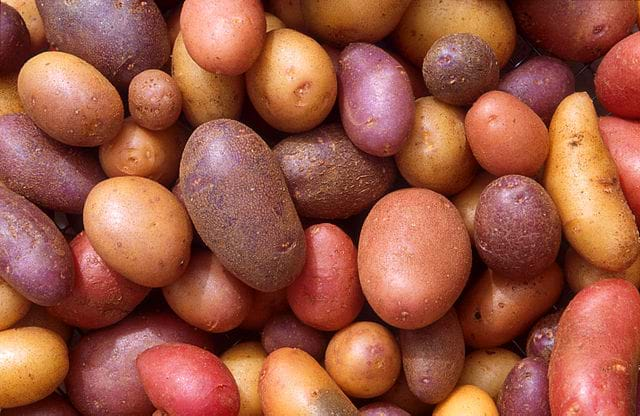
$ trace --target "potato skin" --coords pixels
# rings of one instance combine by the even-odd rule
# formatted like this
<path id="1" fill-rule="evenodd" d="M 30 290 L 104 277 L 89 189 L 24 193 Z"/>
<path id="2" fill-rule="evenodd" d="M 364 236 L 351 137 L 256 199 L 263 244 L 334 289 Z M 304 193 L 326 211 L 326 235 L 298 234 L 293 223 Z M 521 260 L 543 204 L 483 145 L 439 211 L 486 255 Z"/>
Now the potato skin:
<path id="1" fill-rule="evenodd" d="M 564 265 L 567 283 L 573 292 L 577 292 L 598 281 L 610 278 L 618 278 L 626 280 L 638 287 L 640 286 L 640 257 L 628 268 L 619 272 L 612 272 L 605 270 L 599 269 L 591 264 L 580 256 L 574 249 L 570 247 L 565 254 L 565 261 Z"/>
<path id="2" fill-rule="evenodd" d="M 303 268 L 305 256 L 305 242 L 304 233 L 293 203 L 288 193 L 284 176 L 266 143 L 250 128 L 239 122 L 222 119 L 209 122 L 196 129 L 190 138 L 183 153 L 180 170 L 180 180 L 185 197 L 185 204 L 196 228 L 205 243 L 217 256 L 226 269 L 249 286 L 262 291 L 274 291 L 290 285 Z"/>
<path id="3" fill-rule="evenodd" d="M 181 113 L 182 107 L 182 96 L 178 86 L 174 79 L 166 73 L 160 70 L 151 69 L 142 72 L 134 77 L 129 85 L 128 93 L 128 108 L 137 124 L 145 128 L 152 130 L 163 130 L 168 128 L 174 124 L 178 119 Z"/>
<path id="4" fill-rule="evenodd" d="M 476 386 L 470 385 L 462 385 L 455 388 L 447 398 L 436 406 L 432 416 L 455 416 L 459 415 L 474 416 L 498 416 L 499 414 L 495 404 L 491 397 L 485 392 Z"/>
<path id="5" fill-rule="evenodd" d="M 547 315 L 541 318 L 531 329 L 528 336 L 526 346 L 526 352 L 528 357 L 539 357 L 548 362 L 554 348 L 558 324 L 562 311 L 558 311 Z"/>
<path id="6" fill-rule="evenodd" d="M 3 409 L 2 412 L 3 416 L 80 416 L 80 414 L 64 399 L 57 393 L 52 393 L 52 394 L 43 399 L 29 405 L 8 409 Z"/>
<path id="7" fill-rule="evenodd" d="M 335 123 L 322 126 L 308 132 L 286 138 L 278 143 L 273 149 L 274 156 L 278 159 L 286 180 L 289 191 L 299 214 L 304 217 L 324 219 L 339 219 L 351 217 L 366 209 L 387 192 L 396 178 L 396 168 L 391 158 L 379 158 L 368 154 L 355 147 L 340 124 Z"/>
<path id="8" fill-rule="evenodd" d="M 232 374 L 236 382 L 239 391 L 240 401 L 240 410 L 237 416 L 262 416 L 261 404 L 258 392 L 259 380 L 262 367 L 267 355 L 259 342 L 244 342 L 234 345 L 219 357 Z"/>
<path id="9" fill-rule="evenodd" d="M 160 68 L 168 61 L 170 50 L 166 24 L 155 2 L 136 0 L 122 0 L 116 3 L 99 0 L 90 0 L 74 2 L 63 0 L 36 0 L 38 9 L 42 17 L 49 42 L 57 50 L 70 53 L 83 59 L 94 66 L 120 90 L 125 90 L 135 75 L 147 69 Z"/>
<path id="10" fill-rule="evenodd" d="M 372 209 L 364 222 L 360 236 L 358 254 L 358 267 L 363 293 L 374 310 L 385 322 L 402 329 L 416 329 L 426 326 L 442 317 L 449 310 L 464 288 L 469 275 L 471 263 L 471 249 L 468 235 L 463 222 L 454 206 L 441 195 L 427 189 L 411 188 L 396 191 L 386 195 Z"/>
<path id="11" fill-rule="evenodd" d="M 301 6 L 301 0 L 268 0 L 269 8 L 270 11 L 284 22 L 287 27 L 297 30 L 301 32 L 306 32 L 305 24 Z"/>
<path id="12" fill-rule="evenodd" d="M 12 327 L 17 322 L 27 315 L 32 305 L 30 301 L 29 301 L 10 286 L 4 280 L 0 279 L 0 331 Z"/>
<path id="13" fill-rule="evenodd" d="M 273 14 L 265 12 L 266 24 L 266 31 L 267 33 L 273 30 L 281 29 L 286 27 L 285 23 L 279 18 Z"/>
<path id="14" fill-rule="evenodd" d="M 81 214 L 85 200 L 91 189 L 105 177 L 94 154 L 88 150 L 67 146 L 53 139 L 37 127 L 27 115 L 20 113 L 0 116 L 0 127 L 3 137 L 0 143 L 0 179 L 6 186 L 37 204 L 53 210 L 76 214 Z"/>
<path id="15" fill-rule="evenodd" d="M 10 5 L 4 3 L 0 3 L 0 73 L 9 73 L 18 70 L 28 57 L 31 49 L 29 32 L 22 16 Z"/>
<path id="16" fill-rule="evenodd" d="M 325 353 L 329 340 L 327 334 L 321 331 L 306 325 L 293 315 L 289 313 L 285 313 L 273 317 L 267 322 L 262 331 L 261 342 L 266 352 L 270 353 L 280 348 L 285 347 L 297 348 L 304 351 L 314 358 L 317 362 L 323 362 Z"/>
<path id="17" fill-rule="evenodd" d="M 360 408 L 358 415 L 361 416 L 410 416 L 410 414 L 401 408 L 392 404 L 383 402 L 375 402 Z"/>
<path id="18" fill-rule="evenodd" d="M 455 387 L 462 372 L 465 358 L 465 350 L 464 339 L 461 325 L 453 308 L 439 320 L 424 328 L 413 330 L 399 330 L 399 337 L 402 354 L 402 362 L 409 389 L 422 401 L 426 403 L 438 403 L 445 399 Z"/>
<path id="19" fill-rule="evenodd" d="M 640 319 L 640 296 L 637 289 L 630 283 L 620 279 L 608 279 L 595 283 L 581 291 L 573 298 L 560 318 L 555 347 L 550 359 L 549 374 L 550 402 L 552 414 L 579 414 L 628 415 L 635 414 L 636 406 L 635 398 L 638 366 L 640 357 L 640 329 L 637 324 Z M 608 313 L 605 311 L 624 311 L 624 315 Z"/>
<path id="20" fill-rule="evenodd" d="M 37 8 L 36 0 L 4 0 L 3 3 L 7 4 L 15 9 L 22 17 L 28 30 L 30 36 L 31 52 L 39 52 L 47 46 L 47 41 L 45 33 L 44 24 Z"/>
<path id="21" fill-rule="evenodd" d="M 474 237 L 474 233 L 475 215 L 478 202 L 483 191 L 496 177 L 484 171 L 479 171 L 475 176 L 472 182 L 461 192 L 451 198 L 452 203 L 456 206 L 464 222 L 472 242 Z"/>
<path id="22" fill-rule="evenodd" d="M 65 342 L 69 342 L 72 335 L 73 329 L 58 318 L 49 313 L 45 307 L 33 304 L 27 314 L 13 326 L 13 328 L 34 327 L 40 327 L 51 331 L 59 335 Z"/>
<path id="23" fill-rule="evenodd" d="M 357 416 L 357 409 L 326 372 L 314 359 L 302 350 L 290 348 L 281 348 L 269 354 L 264 363 L 260 378 L 259 389 L 264 416 L 275 416 L 291 414 L 302 414 L 313 416 L 335 415 L 340 416 Z"/>
<path id="24" fill-rule="evenodd" d="M 58 303 L 71 293 L 74 276 L 73 260 L 69 245 L 52 220 L 37 207 L 23 197 L 15 193 L 0 183 L 0 269 L 3 270 L 2 277 L 10 286 L 33 303 L 44 306 L 50 306 Z"/>
<path id="25" fill-rule="evenodd" d="M 18 73 L 12 73 L 8 74 L 0 74 L 0 117 L 1 115 L 24 112 L 24 109 L 19 96 L 17 88 L 17 81 Z"/>
<path id="26" fill-rule="evenodd" d="M 71 54 L 54 51 L 48 51 L 37 55 L 25 63 L 18 76 L 18 92 L 26 112 L 36 125 L 53 138 L 63 143 L 74 146 L 90 147 L 97 146 L 110 140 L 118 133 L 124 118 L 123 103 L 117 91 L 102 74 L 87 62 Z"/>
<path id="27" fill-rule="evenodd" d="M 410 132 L 414 118 L 415 108 L 413 92 L 407 73 L 400 64 L 382 49 L 370 44 L 362 43 L 352 43 L 341 52 L 339 60 L 338 78 L 340 89 L 339 104 L 341 120 L 347 134 L 356 147 L 365 152 L 380 157 L 390 156 L 398 152 Z"/>
<path id="28" fill-rule="evenodd" d="M 401 372 L 394 386 L 381 397 L 384 401 L 399 407 L 412 415 L 423 414 L 430 414 L 434 406 L 425 403 L 418 399 L 410 390 L 404 373 Z"/>
<path id="29" fill-rule="evenodd" d="M 550 127 L 550 151 L 544 174 L 544 186 L 555 203 L 563 225 L 564 236 L 579 254 L 592 264 L 600 268 L 612 271 L 619 271 L 627 268 L 637 259 L 640 248 L 637 229 L 634 216 L 628 206 L 621 189 L 616 167 L 599 134 L 597 116 L 591 98 L 585 93 L 575 93 L 564 99 L 554 114 Z"/>
<path id="30" fill-rule="evenodd" d="M 272 292 L 266 292 L 254 291 L 253 298 L 249 313 L 240 326 L 240 328 L 255 331 L 262 330 L 268 321 L 276 314 L 283 313 L 289 309 L 286 292 L 285 288 Z"/>
<path id="31" fill-rule="evenodd" d="M 497 397 L 498 393 L 511 369 L 522 359 L 514 352 L 501 348 L 475 350 L 469 353 L 466 356 L 462 374 L 458 382 L 459 385 L 473 385 L 479 387 L 493 398 Z"/>
<path id="32" fill-rule="evenodd" d="M 497 407 L 501 416 L 550 416 L 548 393 L 548 380 L 547 375 L 548 365 L 544 359 L 535 357 L 537 358 L 526 358 L 519 362 L 511 371 L 505 380 L 497 399 Z"/>
<path id="33" fill-rule="evenodd" d="M 555 0 L 538 2 L 525 0 L 515 0 L 512 5 L 513 14 L 520 30 L 538 47 L 544 48 L 561 59 L 582 62 L 590 62 L 601 56 L 615 44 L 629 34 L 636 18 L 633 1 L 627 0 L 606 3 L 596 2 L 576 3 L 569 0 Z M 557 22 L 566 22 L 559 26 Z"/>
<path id="34" fill-rule="evenodd" d="M 69 369 L 69 363 L 67 347 L 63 340 L 56 334 L 46 329 L 34 327 L 8 329 L 0 332 L 0 348 L 5 358 L 0 363 L 0 371 L 2 375 L 3 387 L 0 391 L 0 408 L 8 408 L 23 406 L 40 400 L 51 394 L 64 379 Z"/>

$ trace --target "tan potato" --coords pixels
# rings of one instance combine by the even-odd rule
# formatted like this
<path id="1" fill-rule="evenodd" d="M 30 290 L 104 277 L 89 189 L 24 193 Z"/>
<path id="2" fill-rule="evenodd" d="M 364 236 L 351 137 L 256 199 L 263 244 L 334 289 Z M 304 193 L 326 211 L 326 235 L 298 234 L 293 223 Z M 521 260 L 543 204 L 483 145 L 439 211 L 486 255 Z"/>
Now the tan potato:
<path id="1" fill-rule="evenodd" d="M 51 394 L 64 379 L 69 369 L 69 362 L 67 346 L 58 335 L 46 329 L 34 327 L 17 328 L 0 331 L 0 350 L 2 354 L 0 361 L 0 373 L 2 377 L 2 388 L 0 388 L 0 408 L 9 408 L 27 405 L 42 399 Z"/>
<path id="2" fill-rule="evenodd" d="M 472 182 L 461 192 L 451 198 L 451 200 L 458 210 L 464 222 L 471 239 L 473 240 L 475 219 L 475 214 L 479 199 L 482 192 L 492 181 L 496 179 L 494 176 L 484 171 L 479 171 L 476 175 Z"/>
<path id="3" fill-rule="evenodd" d="M 493 349 L 485 349 L 473 351 L 467 355 L 462 374 L 457 385 L 463 385 L 467 384 L 476 386 L 482 389 L 491 397 L 495 399 L 507 376 L 511 370 L 522 358 L 511 351 L 501 348 L 495 348 Z"/>
<path id="4" fill-rule="evenodd" d="M 463 385 L 458 387 L 442 402 L 434 409 L 433 416 L 500 416 L 494 401 L 486 392 L 472 385 Z"/>
<path id="5" fill-rule="evenodd" d="M 621 271 L 630 267 L 637 258 L 640 251 L 640 247 L 635 219 L 624 197 L 615 165 L 600 136 L 596 111 L 589 95 L 583 92 L 570 95 L 561 102 L 552 119 L 549 130 L 551 146 L 544 174 L 544 186 L 556 205 L 562 222 L 564 235 L 574 249 L 586 260 L 598 268 L 613 271 Z"/>
<path id="6" fill-rule="evenodd" d="M 177 84 L 173 78 L 165 72 L 157 69 L 151 69 L 142 72 L 135 76 L 129 85 L 128 94 L 128 107 L 132 117 L 138 125 L 151 130 L 163 130 L 168 128 L 176 123 L 181 113 L 182 107 L 182 96 Z"/>
<path id="7" fill-rule="evenodd" d="M 259 342 L 245 342 L 233 346 L 224 353 L 220 358 L 232 374 L 237 384 L 240 396 L 240 411 L 237 416 L 262 416 L 262 412 L 260 398 L 258 389 L 261 370 L 267 355 L 262 346 Z"/>
<path id="8" fill-rule="evenodd" d="M 395 156 L 396 163 L 401 174 L 412 186 L 428 188 L 444 195 L 451 195 L 462 191 L 472 180 L 478 165 L 466 140 L 464 124 L 464 111 L 459 108 L 439 101 L 433 97 L 424 97 L 416 100 L 416 108 L 415 117 L 412 129 L 407 139 L 400 150 Z"/>
<path id="9" fill-rule="evenodd" d="M 274 128 L 291 133 L 307 131 L 319 125 L 326 117 L 333 107 L 337 96 L 337 79 L 331 59 L 322 46 L 313 39 L 297 31 L 285 28 L 269 32 L 262 52 L 255 63 L 246 74 L 247 91 L 253 105 L 262 118 Z"/>
<path id="10" fill-rule="evenodd" d="M 266 23 L 266 32 L 270 32 L 270 31 L 286 27 L 285 23 L 279 18 L 276 16 L 270 13 L 265 13 Z"/>
<path id="11" fill-rule="evenodd" d="M 0 117 L 1 115 L 24 112 L 24 109 L 20 100 L 17 87 L 17 80 L 18 78 L 17 74 L 0 74 Z"/>
<path id="12" fill-rule="evenodd" d="M 613 278 L 620 278 L 628 281 L 640 288 L 640 256 L 632 263 L 630 267 L 619 272 L 613 272 L 597 268 L 580 256 L 574 249 L 570 247 L 565 254 L 565 261 L 564 266 L 567 283 L 575 293 L 598 281 Z"/>
<path id="13" fill-rule="evenodd" d="M 22 16 L 30 35 L 31 51 L 36 52 L 42 50 L 47 46 L 47 42 L 44 24 L 36 5 L 36 0 L 3 0 L 3 2 L 14 8 Z"/>
<path id="14" fill-rule="evenodd" d="M 189 55 L 184 45 L 182 35 L 179 34 L 174 45 L 172 59 L 172 68 L 171 72 L 182 94 L 183 102 L 183 111 L 189 123 L 195 127 L 213 119 L 224 118 L 238 119 L 240 115 L 244 99 L 245 89 L 243 76 L 227 76 L 208 72 L 199 66 Z"/>
<path id="15" fill-rule="evenodd" d="M 0 278 L 0 331 L 11 327 L 28 313 L 32 304 L 25 298 L 17 292 L 3 280 Z"/>
<path id="16" fill-rule="evenodd" d="M 12 328 L 37 327 L 46 329 L 56 333 L 64 340 L 67 342 L 72 338 L 73 329 L 58 318 L 48 312 L 47 308 L 33 304 L 28 313 L 19 321 Z"/>
<path id="17" fill-rule="evenodd" d="M 456 33 L 471 33 L 477 35 L 487 42 L 493 50 L 501 68 L 507 63 L 512 54 L 516 44 L 516 29 L 514 21 L 506 1 L 499 0 L 413 0 L 394 32 L 393 39 L 396 46 L 403 55 L 417 66 L 421 66 L 424 57 L 434 42 L 443 36 Z"/>

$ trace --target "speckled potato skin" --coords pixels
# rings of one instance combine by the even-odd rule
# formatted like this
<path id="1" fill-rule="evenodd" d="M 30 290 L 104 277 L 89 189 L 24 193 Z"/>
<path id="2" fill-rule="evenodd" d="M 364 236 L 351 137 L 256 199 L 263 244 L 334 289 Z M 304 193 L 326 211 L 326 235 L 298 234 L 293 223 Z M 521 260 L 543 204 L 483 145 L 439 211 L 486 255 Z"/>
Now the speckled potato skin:
<path id="1" fill-rule="evenodd" d="M 538 357 L 543 358 L 547 363 L 549 360 L 555 344 L 555 338 L 557 331 L 558 323 L 562 313 L 562 311 L 558 311 L 544 316 L 532 327 L 527 338 L 526 351 L 528 357 Z"/>
<path id="2" fill-rule="evenodd" d="M 159 9 L 153 1 L 135 0 L 106 1 L 98 0 L 69 1 L 65 0 L 37 0 L 37 6 L 43 21 L 49 43 L 58 50 L 78 56 L 93 65 L 119 89 L 125 90 L 135 75 L 147 69 L 162 67 L 169 59 L 170 48 L 166 24 Z"/>
<path id="3" fill-rule="evenodd" d="M 164 130 L 174 124 L 178 119 L 182 110 L 182 96 L 175 80 L 168 74 L 160 70 L 151 69 L 142 72 L 134 77 L 129 85 L 129 93 L 128 97 L 129 105 L 129 110 L 134 120 L 141 126 L 151 130 Z"/>
<path id="4" fill-rule="evenodd" d="M 12 73 L 10 74 L 0 74 L 0 115 L 24 112 L 24 109 L 19 96 L 17 88 L 17 83 L 18 73 Z"/>
<path id="5" fill-rule="evenodd" d="M 30 36 L 24 20 L 14 7 L 4 3 L 0 3 L 0 74 L 5 73 L 9 73 L 18 70 L 22 64 L 28 57 L 30 50 Z"/>
<path id="6" fill-rule="evenodd" d="M 548 366 L 545 360 L 541 358 L 525 358 L 513 368 L 507 377 L 503 386 L 496 400 L 498 409 L 501 416 L 551 416 L 548 395 L 548 378 L 547 376 Z"/>
<path id="7" fill-rule="evenodd" d="M 3 272 L 1 277 L 21 294 L 32 302 L 44 306 L 50 306 L 56 304 L 71 293 L 74 276 L 73 261 L 69 245 L 52 220 L 36 206 L 0 183 L 0 268 Z"/>
<path id="8" fill-rule="evenodd" d="M 276 159 L 267 145 L 253 130 L 241 123 L 233 120 L 220 119 L 204 124 L 194 131 L 185 148 L 180 168 L 180 180 L 187 209 L 199 234 L 205 243 L 217 256 L 226 269 L 249 286 L 262 291 L 275 291 L 289 285 L 301 271 L 304 264 L 306 246 L 304 232 L 292 201 L 287 189 L 285 179 Z"/>
<path id="9" fill-rule="evenodd" d="M 368 154 L 355 147 L 339 124 L 329 124 L 299 135 L 288 137 L 277 144 L 273 149 L 274 155 L 278 160 L 285 176 L 288 188 L 299 214 L 303 217 L 326 219 L 341 219 L 355 215 L 372 205 L 375 201 L 384 195 L 394 182 L 396 175 L 395 165 L 390 158 L 379 158 Z"/>
<path id="10" fill-rule="evenodd" d="M 399 330 L 399 337 L 402 354 L 402 363 L 410 391 L 423 402 L 435 404 L 445 399 L 455 387 L 462 372 L 465 358 L 465 347 L 462 329 L 455 310 L 452 309 L 439 320 L 424 328 L 413 330 Z"/>
<path id="11" fill-rule="evenodd" d="M 0 116 L 0 129 L 2 136 L 0 143 L 0 179 L 6 186 L 40 206 L 58 211 L 75 214 L 81 214 L 87 196 L 93 187 L 106 178 L 95 155 L 91 151 L 65 145 L 53 139 L 40 130 L 27 115 L 21 113 Z"/>
<path id="12" fill-rule="evenodd" d="M 32 305 L 33 304 L 20 294 L 9 285 L 4 280 L 0 279 L 0 331 L 11 327 L 28 313 Z"/>

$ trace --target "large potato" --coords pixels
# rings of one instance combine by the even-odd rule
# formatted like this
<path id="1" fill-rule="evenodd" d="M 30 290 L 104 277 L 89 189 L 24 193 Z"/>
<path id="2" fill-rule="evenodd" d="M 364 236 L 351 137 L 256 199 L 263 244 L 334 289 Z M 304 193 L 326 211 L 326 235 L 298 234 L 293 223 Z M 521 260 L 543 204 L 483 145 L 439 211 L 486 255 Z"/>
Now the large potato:
<path id="1" fill-rule="evenodd" d="M 30 309 L 32 304 L 24 297 L 10 286 L 0 278 L 0 331 L 11 327 L 25 316 L 26 316 Z"/>
<path id="2" fill-rule="evenodd" d="M 562 223 L 565 237 L 581 256 L 597 267 L 612 271 L 619 271 L 628 268 L 636 259 L 640 250 L 635 219 L 624 197 L 615 165 L 601 138 L 598 128 L 598 118 L 592 102 L 587 93 L 575 93 L 564 99 L 554 114 L 550 127 L 550 151 L 544 174 L 544 186 L 556 204 Z"/>
<path id="3" fill-rule="evenodd" d="M 421 328 L 441 318 L 451 307 L 460 294 L 468 279 L 471 263 L 471 248 L 468 234 L 458 211 L 446 198 L 430 190 L 415 188 L 396 191 L 385 196 L 374 206 L 365 221 L 360 234 L 358 257 L 358 268 L 362 287 L 366 298 L 376 313 L 388 323 L 398 328 L 409 329 Z"/>
<path id="4" fill-rule="evenodd" d="M 258 388 L 260 375 L 263 363 L 267 356 L 266 352 L 258 342 L 245 342 L 235 345 L 229 349 L 220 357 L 235 379 L 239 391 L 240 399 L 240 410 L 237 416 L 262 416 L 261 406 Z"/>

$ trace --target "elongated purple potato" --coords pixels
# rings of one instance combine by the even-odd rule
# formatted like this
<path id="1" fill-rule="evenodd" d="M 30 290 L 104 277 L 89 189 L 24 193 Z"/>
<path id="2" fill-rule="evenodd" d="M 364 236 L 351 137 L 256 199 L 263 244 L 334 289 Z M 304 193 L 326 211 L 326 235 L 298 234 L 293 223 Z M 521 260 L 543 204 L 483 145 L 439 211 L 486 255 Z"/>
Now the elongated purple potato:
<path id="1" fill-rule="evenodd" d="M 549 399 L 549 386 L 547 374 L 548 368 L 547 362 L 543 358 L 537 357 L 529 357 L 524 359 L 514 366 L 507 376 L 496 400 L 500 416 L 550 416 Z"/>
<path id="2" fill-rule="evenodd" d="M 71 293 L 74 274 L 72 254 L 68 244 L 52 220 L 43 213 L 38 207 L 0 183 L 0 269 L 4 280 L 17 291 L 32 302 L 44 306 L 53 306 Z"/>
<path id="3" fill-rule="evenodd" d="M 340 56 L 338 76 L 339 86 L 339 105 L 343 125 L 349 137 L 355 145 L 363 151 L 373 155 L 383 157 L 395 154 L 407 138 L 413 122 L 415 109 L 414 98 L 409 78 L 402 66 L 385 51 L 373 45 L 364 43 L 352 43 L 343 50 Z"/>

